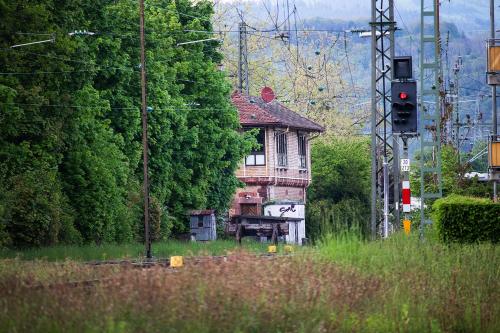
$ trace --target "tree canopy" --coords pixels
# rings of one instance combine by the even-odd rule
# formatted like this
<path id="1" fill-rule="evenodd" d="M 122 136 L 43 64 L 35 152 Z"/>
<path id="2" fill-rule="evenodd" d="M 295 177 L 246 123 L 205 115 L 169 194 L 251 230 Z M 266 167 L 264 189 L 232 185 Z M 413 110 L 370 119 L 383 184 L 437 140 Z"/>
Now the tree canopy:
<path id="1" fill-rule="evenodd" d="M 140 103 L 139 11 L 136 3 L 124 0 L 113 1 L 97 0 L 60 1 L 48 0 L 33 2 L 14 0 L 0 2 L 0 225 L 0 243 L 16 246 L 48 245 L 63 242 L 112 242 L 129 241 L 142 236 L 142 161 Z M 210 21 L 213 10 L 210 1 L 201 1 L 194 4 L 187 0 L 147 0 L 145 9 L 147 87 L 149 112 L 149 138 L 151 213 L 157 232 L 156 238 L 166 237 L 171 231 L 182 232 L 186 230 L 186 213 L 189 209 L 212 208 L 222 211 L 226 209 L 238 182 L 233 172 L 250 145 L 238 132 L 238 114 L 229 101 L 230 86 L 224 75 L 217 67 L 222 58 L 216 41 L 177 46 L 181 42 L 204 39 L 213 30 Z M 11 49 L 11 45 L 53 38 L 56 41 Z M 92 31 L 94 35 L 68 34 L 76 30 Z"/>
<path id="2" fill-rule="evenodd" d="M 370 185 L 370 150 L 369 141 L 364 138 L 327 136 L 314 141 L 311 154 L 312 176 L 312 183 L 308 190 L 308 204 L 306 208 L 307 234 L 313 238 L 317 238 L 325 234 L 353 227 L 365 231 L 366 224 L 369 219 Z"/>

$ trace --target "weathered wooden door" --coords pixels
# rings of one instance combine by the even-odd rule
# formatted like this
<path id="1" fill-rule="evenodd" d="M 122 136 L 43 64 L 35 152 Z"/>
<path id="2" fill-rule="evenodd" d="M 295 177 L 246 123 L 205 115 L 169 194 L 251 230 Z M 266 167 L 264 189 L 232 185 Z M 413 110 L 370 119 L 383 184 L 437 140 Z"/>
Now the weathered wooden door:
<path id="1" fill-rule="evenodd" d="M 240 209 L 241 207 L 241 215 L 250 215 L 255 216 L 259 215 L 258 212 L 258 205 L 256 204 L 241 204 Z"/>

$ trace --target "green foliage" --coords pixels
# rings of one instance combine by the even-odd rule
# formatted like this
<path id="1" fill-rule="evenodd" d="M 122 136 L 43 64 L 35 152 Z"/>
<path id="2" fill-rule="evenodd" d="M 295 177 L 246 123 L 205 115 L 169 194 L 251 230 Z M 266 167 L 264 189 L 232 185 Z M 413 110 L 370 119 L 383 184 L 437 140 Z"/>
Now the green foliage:
<path id="1" fill-rule="evenodd" d="M 7 208 L 3 219 L 10 222 L 6 225 L 10 241 L 17 246 L 36 246 L 54 244 L 58 242 L 79 242 L 81 237 L 78 231 L 74 229 L 71 208 L 67 203 L 59 187 L 56 172 L 45 169 L 41 165 L 38 170 L 28 171 L 10 178 L 10 186 L 6 188 L 6 192 L 3 199 Z"/>
<path id="2" fill-rule="evenodd" d="M 479 182 L 477 178 L 469 179 L 464 177 L 465 173 L 472 171 L 472 165 L 465 163 L 459 163 L 459 158 L 457 150 L 451 145 L 444 145 L 441 150 L 442 166 L 442 172 L 443 194 L 445 196 L 451 194 L 458 194 L 468 196 L 486 197 L 491 197 L 492 191 L 492 187 L 491 183 L 485 182 Z M 416 154 L 415 158 L 415 162 L 412 166 L 412 171 L 410 175 L 412 194 L 416 196 L 420 196 L 420 154 Z M 437 187 L 433 181 L 429 178 L 426 182 L 426 191 L 431 192 L 437 192 Z M 430 156 L 426 156 L 425 159 L 430 161 Z"/>
<path id="3" fill-rule="evenodd" d="M 492 202 L 488 199 L 474 198 L 455 195 L 452 195 L 445 198 L 439 199 L 433 204 L 433 213 L 439 235 L 442 240 L 446 242 L 454 242 L 471 243 L 481 241 L 490 241 L 497 244 L 500 239 L 500 204 Z"/>
<path id="4" fill-rule="evenodd" d="M 228 98 L 230 88 L 223 74 L 215 68 L 222 56 L 216 51 L 217 43 L 202 43 L 176 47 L 177 43 L 205 38 L 205 34 L 192 32 L 180 33 L 183 29 L 211 31 L 210 17 L 212 9 L 208 2 L 200 2 L 193 6 L 189 1 L 148 1 L 146 8 L 147 29 L 155 32 L 147 35 L 148 103 L 153 109 L 149 117 L 151 192 L 158 202 L 161 225 L 176 232 L 185 232 L 187 228 L 186 212 L 191 209 L 208 208 L 224 211 L 228 206 L 231 197 L 239 183 L 234 175 L 238 163 L 248 149 L 247 144 L 237 132 L 239 124 L 236 110 L 231 106 Z M 101 85 L 112 106 L 118 108 L 125 108 L 131 106 L 130 96 L 137 96 L 135 104 L 138 108 L 140 88 L 130 83 L 130 71 L 117 71 L 104 78 L 107 85 Z M 107 8 L 103 29 L 127 29 L 130 20 L 138 20 L 136 4 L 125 1 L 119 1 Z M 134 68 L 138 61 L 137 44 L 120 41 L 98 45 L 102 52 L 112 52 L 113 65 Z M 124 115 L 113 111 L 110 115 L 114 129 L 123 134 L 127 146 L 127 140 L 136 141 L 137 133 L 132 133 L 126 124 L 138 122 L 139 113 Z M 126 153 L 132 159 L 132 165 L 140 178 L 140 154 L 130 150 Z"/>
<path id="5" fill-rule="evenodd" d="M 66 125 L 65 131 L 72 134 L 67 137 L 66 144 L 73 148 L 64 155 L 61 167 L 63 182 L 72 207 L 75 211 L 76 226 L 85 240 L 97 243 L 119 241 L 130 241 L 133 237 L 133 221 L 128 218 L 126 208 L 126 190 L 128 170 L 128 162 L 121 149 L 123 145 L 122 138 L 113 133 L 109 126 L 109 121 L 102 120 L 102 116 L 109 107 L 105 101 L 96 103 L 99 99 L 99 93 L 90 87 L 85 87 L 75 94 L 75 102 L 81 105 L 87 103 L 88 107 L 79 109 L 72 122 Z"/>
<path id="6" fill-rule="evenodd" d="M 370 162 L 368 140 L 356 138 L 346 138 L 326 137 L 313 143 L 311 155 L 312 162 L 312 183 L 308 190 L 308 204 L 306 210 L 307 218 L 306 231 L 313 239 L 319 238 L 323 233 L 331 231 L 339 231 L 346 228 L 355 228 L 364 232 L 369 216 Z"/>
<path id="7" fill-rule="evenodd" d="M 75 67 L 63 61 L 54 60 L 55 53 L 64 58 L 74 51 L 76 44 L 64 37 L 69 17 L 75 17 L 74 23 L 78 25 L 79 10 L 69 4 L 60 4 L 56 10 L 52 10 L 52 1 L 44 1 L 27 4 L 15 0 L 1 3 L 0 18 L 0 49 L 0 67 L 2 72 L 25 73 L 18 75 L 0 75 L 0 188 L 3 211 L 1 224 L 8 233 L 7 242 L 15 246 L 40 245 L 54 244 L 60 242 L 79 242 L 82 238 L 73 223 L 75 216 L 63 187 L 59 167 L 66 151 L 71 148 L 65 144 L 65 133 L 62 129 L 65 123 L 71 122 L 73 114 L 68 107 L 51 108 L 47 105 L 72 104 L 71 94 L 81 86 L 82 76 L 76 74 L 72 76 L 62 72 L 56 80 L 49 72 L 55 71 L 70 71 Z M 19 50 L 7 50 L 8 46 L 25 42 L 42 39 L 47 36 L 17 34 L 18 31 L 51 31 L 58 35 L 63 34 L 54 44 L 49 46 L 42 44 Z"/>
<path id="8" fill-rule="evenodd" d="M 307 212 L 306 234 L 316 240 L 327 234 L 335 234 L 347 231 L 345 230 L 357 231 L 363 234 L 367 232 L 366 228 L 368 223 L 369 215 L 369 208 L 367 204 L 355 199 L 344 199 L 334 204 L 327 200 L 319 200 L 308 203 Z"/>
<path id="9" fill-rule="evenodd" d="M 62 1 L 48 0 L 27 3 L 20 0 L 0 2 L 0 71 L 11 75 L 0 75 L 0 243 L 15 246 L 45 245 L 70 242 L 103 243 L 139 240 L 143 237 L 141 185 L 142 181 L 142 157 L 140 104 L 141 100 L 138 31 L 138 4 L 130 1 Z M 228 207 L 232 195 L 239 183 L 233 174 L 240 160 L 251 146 L 238 132 L 239 126 L 237 111 L 229 103 L 230 86 L 216 65 L 221 59 L 217 41 L 176 47 L 176 43 L 207 38 L 205 33 L 183 31 L 211 31 L 212 4 L 207 1 L 192 2 L 187 0 L 147 0 L 145 13 L 148 87 L 148 105 L 154 109 L 149 115 L 149 142 L 151 214 L 155 239 L 163 239 L 173 232 L 185 232 L 187 224 L 186 212 L 191 209 L 212 208 L 222 212 Z M 51 38 L 47 35 L 17 34 L 21 31 L 55 33 L 55 43 L 45 43 L 9 50 L 10 45 Z M 102 32 L 92 36 L 68 36 L 74 29 Z"/>

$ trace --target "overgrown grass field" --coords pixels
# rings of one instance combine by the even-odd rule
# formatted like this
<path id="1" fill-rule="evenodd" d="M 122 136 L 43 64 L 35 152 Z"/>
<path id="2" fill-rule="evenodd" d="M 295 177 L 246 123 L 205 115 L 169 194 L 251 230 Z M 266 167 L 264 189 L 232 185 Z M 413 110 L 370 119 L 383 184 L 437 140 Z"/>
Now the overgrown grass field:
<path id="1" fill-rule="evenodd" d="M 18 259 L 5 259 L 0 262 L 0 332 L 500 332 L 500 248 L 490 244 L 468 245 L 443 245 L 430 236 L 423 243 L 417 238 L 396 234 L 386 241 L 365 242 L 353 234 L 327 237 L 315 247 L 296 252 L 294 256 L 256 257 L 244 249 L 235 251 L 225 260 L 186 263 L 185 267 L 175 270 L 162 268 L 140 269 L 113 266 L 95 267 L 74 261 L 52 262 L 44 260 L 26 261 Z M 64 282 L 100 279 L 100 283 L 85 287 L 74 287 Z"/>
<path id="2" fill-rule="evenodd" d="M 0 258 L 5 259 L 11 259 L 18 258 L 24 260 L 42 259 L 50 261 L 62 261 L 66 260 L 85 261 L 101 260 L 124 259 L 139 259 L 144 257 L 145 250 L 143 244 L 134 243 L 132 244 L 125 244 L 85 245 L 81 246 L 75 245 L 65 245 L 18 250 L 6 249 L 0 249 Z M 197 255 L 222 255 L 241 248 L 234 240 L 219 240 L 211 242 L 191 242 L 172 240 L 167 241 L 154 243 L 152 248 L 154 257 L 159 258 L 167 258 L 172 255 L 194 256 Z M 241 247 L 251 252 L 264 253 L 267 249 L 267 245 L 259 242 L 251 241 L 245 239 Z"/>

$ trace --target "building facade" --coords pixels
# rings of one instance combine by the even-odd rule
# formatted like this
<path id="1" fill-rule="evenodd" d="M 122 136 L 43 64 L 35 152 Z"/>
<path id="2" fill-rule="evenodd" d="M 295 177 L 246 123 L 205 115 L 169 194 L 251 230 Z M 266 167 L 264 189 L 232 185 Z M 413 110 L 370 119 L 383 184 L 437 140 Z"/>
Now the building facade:
<path id="1" fill-rule="evenodd" d="M 260 146 L 245 157 L 235 175 L 246 185 L 236 192 L 230 211 L 230 216 L 239 215 L 261 215 L 299 217 L 303 217 L 304 207 L 306 200 L 306 190 L 311 182 L 311 176 L 310 141 L 324 130 L 322 126 L 292 111 L 275 100 L 267 103 L 260 97 L 248 96 L 237 92 L 232 95 L 232 103 L 238 109 L 240 120 L 243 130 L 251 130 L 258 131 L 257 139 Z M 305 221 L 300 225 L 290 226 L 290 236 L 287 240 L 292 243 L 301 243 L 305 235 Z"/>

